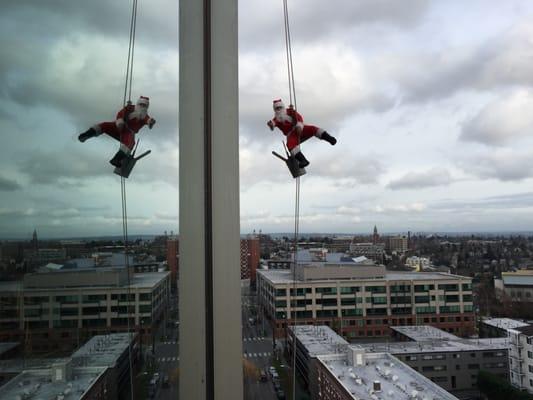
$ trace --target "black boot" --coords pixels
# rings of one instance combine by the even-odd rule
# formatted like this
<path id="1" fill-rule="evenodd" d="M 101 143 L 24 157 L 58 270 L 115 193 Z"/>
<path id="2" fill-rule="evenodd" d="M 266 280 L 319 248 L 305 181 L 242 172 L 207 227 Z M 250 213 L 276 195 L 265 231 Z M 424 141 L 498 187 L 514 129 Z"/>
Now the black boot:
<path id="1" fill-rule="evenodd" d="M 78 137 L 79 141 L 83 143 L 84 142 L 88 139 L 92 137 L 99 136 L 94 128 L 91 128 L 86 131 L 87 132 L 81 133 Z"/>
<path id="2" fill-rule="evenodd" d="M 325 131 L 324 131 L 321 136 L 320 139 L 328 142 L 332 145 L 334 145 L 338 142 L 337 141 L 333 136 L 329 135 L 329 133 Z"/>
<path id="3" fill-rule="evenodd" d="M 121 169 L 123 161 L 129 156 L 124 152 L 125 151 L 120 150 L 115 154 L 115 156 L 108 162 L 114 166 Z"/>
<path id="4" fill-rule="evenodd" d="M 301 152 L 299 152 L 294 155 L 294 158 L 298 161 L 299 165 L 300 168 L 304 168 L 310 164 L 310 163 Z"/>

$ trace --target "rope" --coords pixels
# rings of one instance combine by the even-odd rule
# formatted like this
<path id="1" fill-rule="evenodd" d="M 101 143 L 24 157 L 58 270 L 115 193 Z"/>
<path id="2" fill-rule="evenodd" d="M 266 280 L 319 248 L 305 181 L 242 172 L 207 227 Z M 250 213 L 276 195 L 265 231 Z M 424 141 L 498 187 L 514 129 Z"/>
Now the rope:
<path id="1" fill-rule="evenodd" d="M 127 208 L 126 179 L 121 175 L 121 191 L 122 213 L 122 224 L 124 248 L 124 264 L 127 274 L 127 329 L 129 336 L 128 357 L 129 361 L 130 381 L 130 398 L 133 400 L 134 396 L 133 373 L 132 350 L 133 333 L 131 327 L 131 273 L 129 264 L 128 249 L 128 223 Z M 131 96 L 133 77 L 133 66 L 135 41 L 137 14 L 137 6 L 138 0 L 133 0 L 132 3 L 129 38 L 129 43 L 123 99 L 123 108 L 131 103 Z M 127 128 L 127 113 L 125 113 L 124 122 Z M 122 143 L 122 133 L 120 142 Z"/>
<path id="2" fill-rule="evenodd" d="M 296 274 L 298 247 L 299 226 L 300 206 L 300 177 L 297 177 L 295 184 L 295 206 L 294 231 L 293 277 L 292 275 L 293 286 L 292 290 L 293 294 L 290 301 L 291 321 L 293 328 L 292 353 L 292 399 L 296 400 L 296 338 L 294 329 L 296 325 L 296 311 L 293 311 L 293 302 L 297 302 L 297 295 Z M 288 5 L 288 0 L 283 0 L 284 26 L 285 42 L 288 82 L 290 103 L 294 106 L 295 113 L 297 111 L 297 104 L 293 60 L 289 18 Z M 300 147 L 300 135 L 297 133 L 297 146 Z"/>

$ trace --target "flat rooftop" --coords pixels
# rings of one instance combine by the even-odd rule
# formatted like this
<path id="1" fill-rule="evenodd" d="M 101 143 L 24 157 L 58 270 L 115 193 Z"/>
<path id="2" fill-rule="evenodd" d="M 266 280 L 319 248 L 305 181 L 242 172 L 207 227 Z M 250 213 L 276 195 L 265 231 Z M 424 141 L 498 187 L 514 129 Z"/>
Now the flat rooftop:
<path id="1" fill-rule="evenodd" d="M 304 346 L 311 357 L 339 352 L 342 348 L 345 352 L 349 343 L 327 326 L 294 325 L 288 328 L 294 332 L 299 342 Z"/>
<path id="2" fill-rule="evenodd" d="M 123 353 L 127 351 L 129 343 L 135 336 L 135 334 L 130 335 L 129 333 L 114 333 L 116 334 L 104 335 L 98 335 L 93 337 L 85 344 L 81 347 L 72 355 L 73 365 L 76 366 L 88 366 L 93 367 L 97 366 L 114 367 L 118 359 Z"/>
<path id="3" fill-rule="evenodd" d="M 39 399 L 56 399 L 62 394 L 64 400 L 77 400 L 95 382 L 99 375 L 103 373 L 109 368 L 115 367 L 116 363 L 120 356 L 126 352 L 130 339 L 130 333 L 118 333 L 107 335 L 97 335 L 92 338 L 75 352 L 70 359 L 37 359 L 30 363 L 19 360 L 15 362 L 0 363 L 0 370 L 4 372 L 19 372 L 19 368 L 25 368 L 21 373 L 0 388 L 0 399 L 30 398 Z M 54 375 L 54 365 L 71 362 L 72 379 L 61 381 L 51 381 Z"/>
<path id="4" fill-rule="evenodd" d="M 455 397 L 390 354 L 384 353 L 377 353 L 373 354 L 365 354 L 365 365 L 349 365 L 345 354 L 317 356 L 319 361 L 355 399 L 376 399 L 413 400 L 455 400 Z M 374 382 L 379 382 L 381 392 L 374 392 Z"/>
<path id="5" fill-rule="evenodd" d="M 339 279 L 339 281 L 362 281 L 375 282 L 377 283 L 385 281 L 416 281 L 439 280 L 460 280 L 471 281 L 471 278 L 444 273 L 434 272 L 386 272 L 385 277 L 383 278 L 377 278 L 343 279 Z M 258 270 L 257 273 L 263 276 L 273 284 L 286 284 L 293 283 L 293 275 L 291 270 Z M 329 279 L 322 279 L 324 280 L 302 281 L 296 281 L 307 285 L 325 282 L 330 283 L 337 280 Z M 358 268 L 357 267 L 354 263 L 354 268 Z"/>
<path id="6" fill-rule="evenodd" d="M 407 326 L 391 326 L 390 328 L 396 332 L 404 336 L 413 341 L 443 340 L 455 340 L 460 338 L 450 333 L 446 332 L 442 330 L 429 325 L 410 326 L 406 325 Z"/>
<path id="7" fill-rule="evenodd" d="M 490 351 L 496 350 L 507 351 L 509 347 L 509 343 L 507 338 L 471 339 L 464 339 L 458 338 L 455 340 L 433 340 L 412 342 L 392 342 L 370 343 L 358 344 L 366 351 L 372 353 L 381 353 L 386 352 L 394 355 L 407 354 L 432 353 L 461 352 Z"/>
<path id="8" fill-rule="evenodd" d="M 0 388 L 0 398 L 5 399 L 48 399 L 79 400 L 82 395 L 91 387 L 100 374 L 104 372 L 106 368 L 101 367 L 97 368 L 77 368 L 74 372 L 76 379 L 68 381 L 52 381 L 52 369 L 25 371 L 12 379 Z"/>
<path id="9" fill-rule="evenodd" d="M 529 326 L 530 324 L 526 322 L 521 321 L 508 318 L 486 318 L 482 320 L 482 323 L 490 326 L 498 328 L 507 330 L 508 329 L 514 329 L 522 327 Z"/>
<path id="10" fill-rule="evenodd" d="M 24 288 L 21 281 L 2 281 L 0 284 L 0 292 L 17 292 L 22 291 L 26 292 L 39 291 L 39 292 L 48 291 L 67 290 L 71 289 L 88 288 L 100 289 L 126 287 L 127 285 L 116 286 L 112 285 L 99 285 L 71 286 L 49 287 L 32 287 Z M 162 272 L 133 273 L 131 277 L 131 288 L 152 288 L 168 275 L 170 275 L 170 271 L 166 271 Z M 52 279 L 54 273 L 61 274 L 67 272 L 64 270 L 42 273 L 44 279 Z M 82 272 L 80 271 L 89 272 L 88 270 L 75 270 L 76 274 Z M 99 271 L 105 268 L 97 268 Z"/>

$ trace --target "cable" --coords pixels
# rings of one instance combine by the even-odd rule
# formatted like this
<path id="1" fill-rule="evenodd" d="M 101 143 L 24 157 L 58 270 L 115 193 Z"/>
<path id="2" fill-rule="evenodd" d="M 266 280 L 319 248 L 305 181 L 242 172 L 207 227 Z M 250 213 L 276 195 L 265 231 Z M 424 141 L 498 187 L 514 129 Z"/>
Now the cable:
<path id="1" fill-rule="evenodd" d="M 292 289 L 293 293 L 290 297 L 290 314 L 293 328 L 292 345 L 292 399 L 296 400 L 296 336 L 295 332 L 296 320 L 296 312 L 293 306 L 293 302 L 297 303 L 297 298 L 296 271 L 298 260 L 298 245 L 299 227 L 300 205 L 300 177 L 298 176 L 295 183 L 295 205 L 294 228 L 294 235 L 293 272 L 292 277 L 293 285 Z M 293 105 L 295 113 L 297 113 L 297 104 L 293 61 L 288 6 L 288 0 L 283 0 L 284 25 L 285 43 L 288 81 L 290 104 Z M 300 147 L 300 135 L 297 131 L 293 131 L 297 136 L 297 146 Z"/>
<path id="2" fill-rule="evenodd" d="M 127 275 L 127 329 L 129 337 L 128 353 L 130 376 L 130 398 L 133 400 L 134 396 L 133 374 L 132 349 L 133 336 L 131 326 L 131 273 L 129 264 L 128 249 L 128 225 L 127 206 L 126 183 L 125 177 L 121 175 L 121 191 L 122 213 L 122 223 L 124 250 L 124 265 Z M 133 68 L 135 39 L 137 16 L 137 6 L 138 0 L 132 0 L 132 7 L 130 25 L 129 42 L 123 100 L 123 109 L 131 104 L 131 95 L 133 79 Z M 127 112 L 125 112 L 124 122 L 127 126 Z M 121 132 L 121 144 L 123 138 Z"/>

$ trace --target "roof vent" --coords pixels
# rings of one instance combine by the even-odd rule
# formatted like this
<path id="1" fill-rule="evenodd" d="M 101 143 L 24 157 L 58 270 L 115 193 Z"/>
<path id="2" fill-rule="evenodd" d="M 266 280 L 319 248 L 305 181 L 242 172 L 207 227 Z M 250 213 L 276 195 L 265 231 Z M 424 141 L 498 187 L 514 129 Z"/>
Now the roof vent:
<path id="1" fill-rule="evenodd" d="M 373 388 L 374 392 L 380 392 L 381 390 L 381 382 L 377 380 L 373 382 Z"/>

